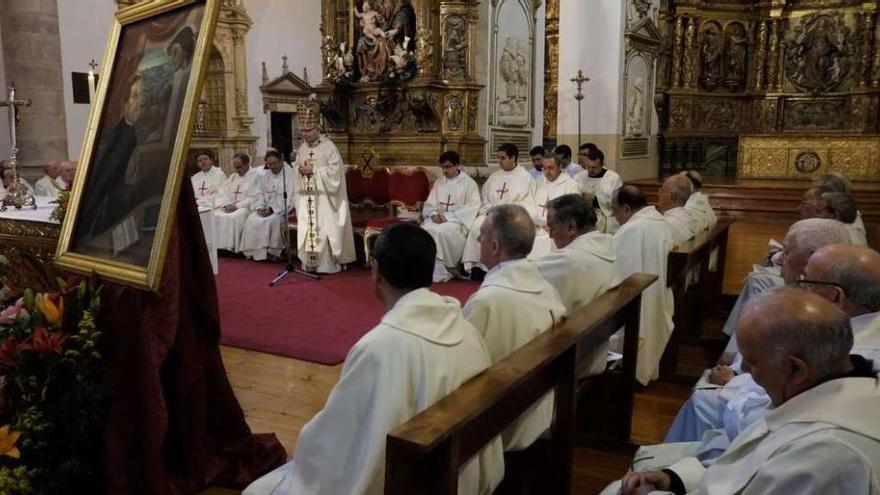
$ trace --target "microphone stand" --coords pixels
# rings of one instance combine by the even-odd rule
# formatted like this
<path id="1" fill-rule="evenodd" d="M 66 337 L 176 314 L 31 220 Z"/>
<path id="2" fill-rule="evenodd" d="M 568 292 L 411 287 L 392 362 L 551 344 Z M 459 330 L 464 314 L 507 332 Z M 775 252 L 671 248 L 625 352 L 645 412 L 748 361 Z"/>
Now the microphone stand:
<path id="1" fill-rule="evenodd" d="M 291 272 L 303 275 L 316 280 L 322 279 L 319 275 L 294 268 L 294 265 L 290 239 L 290 231 L 288 223 L 289 208 L 288 207 L 288 193 L 286 185 L 286 165 L 282 159 L 283 204 L 284 202 L 284 217 L 282 227 L 282 236 L 285 243 L 286 259 L 287 259 L 285 267 L 269 284 L 270 287 L 273 287 Z"/>

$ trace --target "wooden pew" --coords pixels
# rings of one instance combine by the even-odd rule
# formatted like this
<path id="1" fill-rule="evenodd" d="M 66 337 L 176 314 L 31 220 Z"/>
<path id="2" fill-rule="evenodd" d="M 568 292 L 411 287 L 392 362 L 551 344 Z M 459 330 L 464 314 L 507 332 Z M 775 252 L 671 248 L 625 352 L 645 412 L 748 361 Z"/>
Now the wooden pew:
<path id="1" fill-rule="evenodd" d="M 576 388 L 579 365 L 586 366 L 594 353 L 618 328 L 625 327 L 623 371 L 634 384 L 641 292 L 657 279 L 655 275 L 635 274 L 626 279 L 619 287 L 607 293 L 461 386 L 450 394 L 387 434 L 385 493 L 390 495 L 435 494 L 451 495 L 456 493 L 460 468 L 548 391 L 555 390 L 555 420 L 551 430 L 547 462 L 549 479 L 544 484 L 547 493 L 569 494 L 575 428 Z M 617 412 L 631 424 L 632 406 L 630 398 L 629 410 Z"/>
<path id="2" fill-rule="evenodd" d="M 707 316 L 714 316 L 718 314 L 722 289 L 729 230 L 735 220 L 721 218 L 713 228 L 700 232 L 692 239 L 674 248 L 668 257 L 667 274 L 667 287 L 672 288 L 674 303 L 674 329 L 661 360 L 660 369 L 661 377 L 674 377 L 677 373 L 679 349 L 682 342 L 694 342 L 699 341 L 702 329 L 702 321 Z M 697 284 L 687 287 L 688 275 L 693 269 L 699 272 L 699 278 Z M 717 249 L 717 266 L 712 272 L 709 268 L 711 253 Z"/>

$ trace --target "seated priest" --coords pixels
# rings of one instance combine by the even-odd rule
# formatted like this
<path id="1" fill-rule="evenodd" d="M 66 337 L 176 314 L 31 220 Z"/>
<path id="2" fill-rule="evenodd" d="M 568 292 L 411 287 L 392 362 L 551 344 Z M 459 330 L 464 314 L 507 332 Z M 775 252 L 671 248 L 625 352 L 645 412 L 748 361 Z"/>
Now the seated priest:
<path id="1" fill-rule="evenodd" d="M 255 176 L 248 173 L 250 169 L 250 159 L 248 155 L 243 153 L 236 153 L 232 160 L 234 171 L 222 184 L 214 195 L 202 200 L 204 205 L 214 208 L 215 226 L 215 241 L 217 249 L 222 249 L 237 253 L 241 251 L 241 241 L 247 219 L 250 213 L 253 201 L 258 189 Z"/>
<path id="2" fill-rule="evenodd" d="M 685 206 L 692 192 L 691 181 L 684 175 L 674 175 L 667 178 L 663 183 L 659 192 L 657 208 L 663 215 L 664 220 L 669 225 L 673 240 L 673 244 L 677 246 L 693 238 L 698 229 L 698 220 Z"/>
<path id="3" fill-rule="evenodd" d="M 782 265 L 775 269 L 757 266 L 746 277 L 741 292 L 724 325 L 723 331 L 731 337 L 719 364 L 728 365 L 731 361 L 731 354 L 737 351 L 735 332 L 740 314 L 746 303 L 758 293 L 787 285 L 793 285 L 812 253 L 825 245 L 836 243 L 849 243 L 849 234 L 841 222 L 832 219 L 816 218 L 808 218 L 794 223 L 789 229 L 782 242 Z"/>
<path id="4" fill-rule="evenodd" d="M 296 153 L 297 160 L 294 165 L 295 203 L 297 226 L 297 254 L 305 271 L 329 274 L 341 272 L 343 265 L 353 262 L 356 258 L 352 225 L 345 176 L 345 169 L 341 155 L 336 145 L 321 130 L 321 115 L 316 101 L 312 99 L 308 104 L 302 101 L 297 104 L 297 116 L 302 142 Z"/>
<path id="5" fill-rule="evenodd" d="M 853 197 L 852 185 L 851 181 L 842 174 L 838 172 L 830 172 L 814 180 L 814 185 L 817 189 L 818 194 L 829 192 L 836 192 L 844 194 L 848 196 Z M 852 227 L 860 232 L 863 238 L 865 235 L 865 225 L 864 225 L 861 212 L 856 210 L 856 218 L 852 223 Z"/>
<path id="6" fill-rule="evenodd" d="M 584 307 L 597 297 L 619 284 L 620 280 L 615 265 L 616 258 L 614 250 L 613 236 L 595 230 L 597 214 L 591 203 L 581 195 L 571 194 L 558 197 L 549 202 L 547 222 L 550 236 L 557 247 L 555 251 L 537 260 L 538 270 L 555 288 L 560 295 L 569 315 Z M 606 352 L 600 352 L 587 374 L 592 375 L 604 372 L 606 364 Z"/>
<path id="7" fill-rule="evenodd" d="M 867 240 L 863 224 L 860 229 L 856 222 L 858 212 L 856 204 L 852 197 L 846 194 L 838 192 L 823 192 L 819 194 L 818 199 L 822 213 L 819 217 L 826 218 L 832 218 L 843 223 L 849 234 L 851 243 L 862 246 L 867 246 Z"/>
<path id="8" fill-rule="evenodd" d="M 545 153 L 545 149 L 541 146 L 534 146 L 529 153 L 530 159 L 533 167 L 529 172 L 532 178 L 537 181 L 543 178 L 542 168 L 543 166 L 543 160 Z"/>
<path id="9" fill-rule="evenodd" d="M 764 415 L 771 402 L 766 392 L 741 365 L 742 356 L 738 355 L 732 367 L 717 366 L 712 370 L 711 381 L 718 388 L 700 388 L 695 391 L 676 420 L 678 431 L 671 430 L 666 442 L 693 441 L 693 445 L 670 443 L 649 447 L 652 455 L 668 451 L 686 449 L 690 455 L 696 455 L 703 461 L 719 456 L 741 432 Z M 831 301 L 849 316 L 854 338 L 852 353 L 868 360 L 875 371 L 880 370 L 880 254 L 870 248 L 848 244 L 831 244 L 816 251 L 810 258 L 797 283 L 797 287 L 811 291 Z M 682 424 L 689 418 L 696 423 L 687 435 L 675 435 L 685 433 Z"/>
<path id="10" fill-rule="evenodd" d="M 253 201 L 250 214 L 247 219 L 241 243 L 241 251 L 248 258 L 259 262 L 267 259 L 278 260 L 284 247 L 284 229 L 288 229 L 288 214 L 293 208 L 292 194 L 294 186 L 294 176 L 288 166 L 284 164 L 280 153 L 276 151 L 268 151 L 265 156 L 265 161 L 268 172 L 260 175 L 259 186 Z"/>
<path id="11" fill-rule="evenodd" d="M 196 157 L 196 163 L 199 170 L 191 177 L 191 181 L 197 203 L 201 206 L 208 206 L 210 203 L 210 197 L 214 195 L 227 178 L 226 175 L 221 168 L 215 165 L 212 155 L 206 151 L 200 151 Z"/>
<path id="12" fill-rule="evenodd" d="M 623 185 L 621 178 L 616 172 L 605 168 L 604 154 L 594 143 L 585 143 L 579 147 L 578 156 L 578 162 L 585 169 L 574 177 L 582 193 L 591 192 L 597 203 L 602 217 L 601 224 L 605 226 L 603 232 L 614 234 L 618 227 L 613 215 L 611 205 L 611 197 L 614 192 Z"/>
<path id="13" fill-rule="evenodd" d="M 463 309 L 464 317 L 474 325 L 483 338 L 493 363 L 499 361 L 547 330 L 566 316 L 566 309 L 556 290 L 539 272 L 535 263 L 527 258 L 535 236 L 535 227 L 526 209 L 518 205 L 509 204 L 494 206 L 488 210 L 486 220 L 480 227 L 479 235 L 481 262 L 490 269 L 479 288 L 468 300 Z M 553 393 L 547 393 L 502 433 L 504 451 L 525 450 L 550 427 L 554 408 Z"/>
<path id="14" fill-rule="evenodd" d="M 457 273 L 469 231 L 475 220 L 480 207 L 480 194 L 478 185 L 468 174 L 461 170 L 459 154 L 454 151 L 446 151 L 439 156 L 438 161 L 442 170 L 442 176 L 436 180 L 423 207 L 422 213 L 424 219 L 422 226 L 435 241 L 437 254 L 433 278 L 434 282 L 448 282 Z"/>
<path id="15" fill-rule="evenodd" d="M 15 182 L 13 168 L 5 160 L 0 163 L 0 199 L 2 199 L 10 189 Z M 18 178 L 18 183 L 23 190 L 28 194 L 33 194 L 33 189 L 25 179 L 20 176 Z"/>
<path id="16" fill-rule="evenodd" d="M 534 195 L 536 208 L 531 212 L 536 228 L 535 242 L 532 251 L 529 255 L 529 259 L 538 259 L 552 252 L 554 248 L 552 240 L 549 235 L 547 228 L 547 205 L 549 201 L 557 197 L 568 194 L 579 194 L 579 189 L 575 182 L 563 169 L 561 158 L 556 153 L 550 153 L 543 159 L 543 179 L 537 181 Z"/>
<path id="17" fill-rule="evenodd" d="M 613 238 L 617 272 L 622 280 L 635 273 L 645 273 L 657 275 L 658 279 L 643 292 L 642 296 L 636 378 L 644 386 L 659 376 L 659 363 L 673 329 L 673 297 L 671 289 L 666 286 L 668 253 L 673 249 L 672 236 L 668 224 L 654 206 L 649 206 L 644 196 L 636 186 L 624 185 L 612 197 L 614 215 L 620 226 Z M 623 341 L 614 336 L 612 346 L 619 349 Z"/>
<path id="18" fill-rule="evenodd" d="M 559 157 L 562 170 L 567 173 L 569 177 L 573 178 L 585 169 L 576 162 L 572 162 L 572 150 L 570 146 L 563 144 L 555 147 L 553 153 Z"/>
<path id="19" fill-rule="evenodd" d="M 534 211 L 534 195 L 535 183 L 530 174 L 521 166 L 517 164 L 518 149 L 514 144 L 506 143 L 501 145 L 497 151 L 497 156 L 501 169 L 493 172 L 482 186 L 481 203 L 478 216 L 469 231 L 462 255 L 462 262 L 465 270 L 470 273 L 472 279 L 479 278 L 475 271 L 484 274 L 487 268 L 480 263 L 480 245 L 477 239 L 480 234 L 480 227 L 484 221 L 488 210 L 495 206 L 505 204 L 518 204 L 530 211 Z"/>
<path id="20" fill-rule="evenodd" d="M 680 173 L 689 180 L 692 186 L 693 192 L 688 198 L 684 208 L 692 214 L 696 221 L 698 232 L 704 230 L 713 228 L 717 222 L 717 216 L 708 200 L 708 196 L 701 191 L 703 184 L 703 180 L 701 174 L 695 170 L 688 170 Z"/>
<path id="21" fill-rule="evenodd" d="M 50 160 L 43 165 L 44 175 L 35 182 L 34 191 L 34 195 L 49 198 L 57 198 L 61 190 L 65 189 L 66 185 L 60 177 L 61 169 L 61 162 L 57 160 Z"/>
<path id="22" fill-rule="evenodd" d="M 68 160 L 60 162 L 60 181 L 64 183 L 65 188 L 70 188 L 73 183 L 77 166 L 77 162 Z"/>
<path id="23" fill-rule="evenodd" d="M 853 333 L 848 315 L 826 299 L 816 294 L 793 288 L 785 288 L 762 295 L 748 304 L 738 325 L 743 360 L 751 371 L 754 381 L 766 391 L 771 403 L 765 415 L 742 432 L 715 462 L 705 464 L 695 457 L 684 457 L 667 466 L 654 459 L 654 465 L 644 470 L 639 465 L 621 480 L 622 490 L 610 485 L 605 493 L 641 494 L 654 490 L 666 493 L 740 494 L 863 494 L 876 493 L 880 452 L 880 432 L 877 421 L 880 416 L 880 389 L 877 378 L 864 359 L 852 358 Z"/>
<path id="24" fill-rule="evenodd" d="M 354 345 L 346 357 L 339 380 L 332 390 L 323 409 L 302 428 L 291 461 L 254 482 L 244 490 L 243 495 L 302 495 L 315 494 L 380 495 L 384 492 L 386 437 L 388 433 L 490 366 L 490 357 L 477 331 L 463 316 L 458 300 L 430 292 L 436 248 L 433 239 L 421 228 L 413 224 L 399 223 L 387 227 L 376 240 L 371 262 L 373 289 L 386 311 L 380 322 Z M 490 494 L 503 477 L 503 462 L 500 438 L 496 438 L 460 470 L 458 492 L 464 494 Z M 424 479 L 426 485 L 436 481 Z"/>

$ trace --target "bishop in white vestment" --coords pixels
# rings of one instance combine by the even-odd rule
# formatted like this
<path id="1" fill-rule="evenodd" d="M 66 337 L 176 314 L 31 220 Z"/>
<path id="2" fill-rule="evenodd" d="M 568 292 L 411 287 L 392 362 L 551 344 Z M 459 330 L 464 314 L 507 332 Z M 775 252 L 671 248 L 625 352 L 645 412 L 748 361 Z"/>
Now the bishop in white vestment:
<path id="1" fill-rule="evenodd" d="M 191 177 L 191 181 L 197 203 L 201 206 L 208 206 L 211 200 L 209 198 L 214 195 L 227 178 L 226 175 L 220 167 L 214 165 L 212 157 L 206 153 L 202 152 L 197 157 L 197 163 L 199 171 Z"/>
<path id="2" fill-rule="evenodd" d="M 476 329 L 464 319 L 458 300 L 430 292 L 435 248 L 432 239 L 415 224 L 397 224 L 385 229 L 376 242 L 371 271 L 376 292 L 387 309 L 379 324 L 363 336 L 347 354 L 339 380 L 331 392 L 323 409 L 303 427 L 290 462 L 254 482 L 244 491 L 243 495 L 380 495 L 384 493 L 386 437 L 388 433 L 490 366 L 490 357 Z M 504 469 L 500 439 L 495 439 L 460 470 L 458 490 L 463 495 L 491 494 L 503 477 Z M 435 480 L 425 479 L 428 485 Z"/>
<path id="3" fill-rule="evenodd" d="M 434 282 L 445 282 L 452 278 L 452 274 L 461 260 L 469 230 L 473 224 L 480 207 L 480 197 L 479 188 L 474 180 L 459 168 L 460 158 L 455 151 L 446 151 L 439 158 L 443 175 L 435 182 L 423 207 L 422 214 L 424 219 L 422 226 L 434 239 L 437 246 L 437 257 L 435 265 Z"/>
<path id="4" fill-rule="evenodd" d="M 519 205 L 500 205 L 490 209 L 486 221 L 480 226 L 481 262 L 490 269 L 479 288 L 468 300 L 463 309 L 464 317 L 474 325 L 483 337 L 493 363 L 498 362 L 560 321 L 567 313 L 556 289 L 542 277 L 533 261 L 526 259 L 534 236 L 534 226 L 527 211 Z M 553 393 L 548 393 L 525 412 L 501 434 L 505 451 L 526 449 L 544 432 L 549 429 L 553 416 Z"/>
<path id="5" fill-rule="evenodd" d="M 252 206 L 252 211 L 247 219 L 241 245 L 241 250 L 246 257 L 259 261 L 265 260 L 270 256 L 278 258 L 284 248 L 284 229 L 288 228 L 288 213 L 293 207 L 292 193 L 294 186 L 294 176 L 291 170 L 283 170 L 284 165 L 278 152 L 269 151 L 265 159 L 270 172 L 260 175 L 259 190 L 255 196 Z M 288 194 L 286 206 L 284 195 L 285 189 Z"/>
<path id="6" fill-rule="evenodd" d="M 616 259 L 612 235 L 593 230 L 597 216 L 596 211 L 589 202 L 580 195 L 573 194 L 561 196 L 550 201 L 548 211 L 548 223 L 551 237 L 557 247 L 555 251 L 537 260 L 538 270 L 557 290 L 569 314 L 576 312 L 610 289 L 619 285 L 620 279 L 615 266 Z M 596 359 L 586 374 L 593 375 L 605 372 L 607 347 L 597 353 Z"/>
<path id="7" fill-rule="evenodd" d="M 341 265 L 353 262 L 356 258 L 352 225 L 342 158 L 335 144 L 319 132 L 320 115 L 318 109 L 302 103 L 298 106 L 297 117 L 300 125 L 303 141 L 297 152 L 295 167 L 295 182 L 297 229 L 297 254 L 306 270 L 324 273 L 336 273 L 342 270 Z"/>
<path id="8" fill-rule="evenodd" d="M 466 271 L 480 264 L 480 245 L 477 239 L 480 231 L 480 227 L 486 218 L 486 212 L 493 206 L 504 204 L 519 204 L 531 212 L 535 209 L 534 201 L 535 183 L 530 174 L 516 162 L 518 150 L 514 144 L 504 144 L 497 153 L 501 169 L 492 173 L 482 187 L 482 201 L 478 215 L 469 231 L 462 257 L 462 262 Z M 481 267 L 485 271 L 487 267 Z"/>
<path id="9" fill-rule="evenodd" d="M 612 194 L 623 185 L 621 178 L 615 171 L 604 168 L 604 153 L 591 143 L 581 145 L 578 154 L 578 161 L 584 170 L 573 177 L 582 193 L 590 192 L 597 201 L 603 221 L 596 224 L 605 226 L 601 232 L 613 234 L 619 226 L 613 215 L 611 204 Z"/>
<path id="10" fill-rule="evenodd" d="M 658 377 L 660 360 L 673 329 L 672 317 L 674 308 L 672 290 L 666 286 L 668 253 L 673 249 L 672 237 L 668 226 L 663 217 L 654 206 L 648 206 L 641 192 L 635 186 L 623 186 L 613 197 L 614 213 L 621 226 L 614 235 L 614 248 L 618 273 L 622 280 L 634 273 L 645 273 L 657 275 L 658 279 L 643 292 L 640 316 L 640 330 L 636 377 L 643 386 Z"/>
<path id="11" fill-rule="evenodd" d="M 248 174 L 249 164 L 249 157 L 244 154 L 237 154 L 233 159 L 234 173 L 228 177 L 215 194 L 202 200 L 204 205 L 214 208 L 215 224 L 216 228 L 214 237 L 217 249 L 222 249 L 240 253 L 240 244 L 246 221 L 250 213 L 255 194 L 258 192 L 258 186 L 255 182 L 254 177 Z"/>
<path id="12" fill-rule="evenodd" d="M 532 251 L 529 255 L 530 259 L 536 260 L 552 252 L 555 247 L 547 229 L 547 205 L 549 201 L 563 195 L 580 193 L 578 187 L 574 180 L 566 173 L 564 173 L 559 158 L 553 153 L 544 158 L 543 168 L 544 178 L 536 183 L 534 199 L 536 207 L 531 213 L 536 227 L 536 235 Z"/>

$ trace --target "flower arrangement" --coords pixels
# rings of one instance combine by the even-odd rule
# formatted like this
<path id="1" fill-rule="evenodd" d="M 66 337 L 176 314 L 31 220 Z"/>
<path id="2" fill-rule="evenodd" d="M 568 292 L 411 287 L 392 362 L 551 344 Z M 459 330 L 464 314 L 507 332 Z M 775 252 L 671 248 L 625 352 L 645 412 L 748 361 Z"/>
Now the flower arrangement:
<path id="1" fill-rule="evenodd" d="M 99 333 L 94 319 L 100 306 L 100 289 L 84 281 L 72 287 L 59 279 L 60 291 L 56 293 L 36 293 L 26 289 L 23 296 L 0 311 L 0 493 L 35 494 L 87 493 L 99 486 L 97 444 L 100 435 L 103 398 L 101 359 L 98 346 Z"/>
<path id="2" fill-rule="evenodd" d="M 50 219 L 56 220 L 60 223 L 63 223 L 68 208 L 70 197 L 70 185 L 68 185 L 59 191 L 59 195 L 56 199 L 50 202 L 57 204 L 50 215 Z"/>

